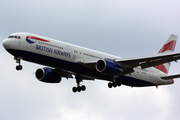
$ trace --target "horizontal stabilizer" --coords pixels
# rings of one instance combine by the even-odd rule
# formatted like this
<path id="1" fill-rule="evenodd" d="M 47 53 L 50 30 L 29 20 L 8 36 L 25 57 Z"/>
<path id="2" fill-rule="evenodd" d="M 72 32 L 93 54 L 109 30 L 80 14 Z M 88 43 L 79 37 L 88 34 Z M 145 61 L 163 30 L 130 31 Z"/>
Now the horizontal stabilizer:
<path id="1" fill-rule="evenodd" d="M 180 78 L 180 74 L 176 75 L 172 75 L 170 76 L 161 77 L 161 79 L 167 80 L 175 78 Z"/>

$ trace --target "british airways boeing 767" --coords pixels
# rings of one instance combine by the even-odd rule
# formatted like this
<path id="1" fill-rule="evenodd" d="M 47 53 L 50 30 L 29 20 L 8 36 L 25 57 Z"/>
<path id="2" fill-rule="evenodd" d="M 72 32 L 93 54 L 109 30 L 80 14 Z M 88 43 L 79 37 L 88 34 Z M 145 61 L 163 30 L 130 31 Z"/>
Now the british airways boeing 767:
<path id="1" fill-rule="evenodd" d="M 16 67 L 17 70 L 22 70 L 22 66 L 20 61 L 23 60 L 47 66 L 47 67 L 37 69 L 35 73 L 36 78 L 40 81 L 48 83 L 59 83 L 62 77 L 69 78 L 73 78 L 75 75 L 77 86 L 72 88 L 72 91 L 75 92 L 85 91 L 87 87 L 79 84 L 84 80 L 96 80 L 94 79 L 109 81 L 108 86 L 110 88 L 114 87 L 121 86 L 121 84 L 134 87 L 158 86 L 161 85 L 174 84 L 174 78 L 180 77 L 180 75 L 174 75 L 168 76 L 169 66 L 170 68 L 170 62 L 180 60 L 180 53 L 173 53 L 176 45 L 177 37 L 176 35 L 170 35 L 169 39 L 165 43 L 160 50 L 157 55 L 137 58 L 123 58 L 116 56 L 93 50 L 75 45 L 41 36 L 29 33 L 22 33 L 16 33 L 12 34 L 7 38 L 3 41 L 3 45 L 6 50 L 12 55 L 18 64 Z"/>

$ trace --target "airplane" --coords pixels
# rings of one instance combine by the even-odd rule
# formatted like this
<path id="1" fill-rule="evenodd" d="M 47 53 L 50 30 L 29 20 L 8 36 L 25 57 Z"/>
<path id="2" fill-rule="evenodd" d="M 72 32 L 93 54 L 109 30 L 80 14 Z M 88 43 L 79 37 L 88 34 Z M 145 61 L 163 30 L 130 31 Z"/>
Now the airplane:
<path id="1" fill-rule="evenodd" d="M 38 68 L 35 73 L 36 78 L 41 82 L 50 83 L 60 83 L 62 78 L 75 78 L 77 86 L 73 87 L 71 91 L 75 92 L 85 91 L 87 86 L 79 84 L 84 80 L 103 80 L 108 81 L 108 88 L 114 88 L 123 85 L 134 87 L 144 87 L 153 86 L 157 87 L 160 85 L 166 85 L 174 83 L 174 78 L 179 78 L 180 74 L 174 75 L 168 75 L 170 64 L 173 61 L 177 62 L 180 58 L 180 53 L 174 53 L 174 51 L 177 39 L 177 36 L 172 34 L 170 36 L 166 42 L 157 54 L 152 56 L 132 58 L 123 58 L 105 53 L 82 47 L 61 41 L 53 39 L 30 33 L 22 32 L 12 34 L 7 38 L 2 43 L 5 49 L 13 56 L 17 63 L 16 70 L 22 70 L 21 60 L 23 60 L 47 66 L 43 68 Z"/>

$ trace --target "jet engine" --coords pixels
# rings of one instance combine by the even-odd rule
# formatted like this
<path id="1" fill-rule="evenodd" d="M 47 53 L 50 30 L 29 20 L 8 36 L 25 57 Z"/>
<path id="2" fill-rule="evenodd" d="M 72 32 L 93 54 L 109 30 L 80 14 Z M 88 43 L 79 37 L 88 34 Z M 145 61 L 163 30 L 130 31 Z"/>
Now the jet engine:
<path id="1" fill-rule="evenodd" d="M 119 65 L 113 61 L 112 60 L 102 59 L 103 60 L 99 60 L 96 64 L 96 70 L 99 72 L 106 74 L 115 75 L 121 73 L 119 72 L 123 72 L 123 69 L 119 66 L 121 65 Z"/>
<path id="2" fill-rule="evenodd" d="M 55 73 L 53 69 L 49 68 L 40 68 L 36 70 L 35 75 L 38 80 L 42 82 L 51 83 L 59 83 L 61 80 L 61 76 L 59 76 L 56 72 Z"/>

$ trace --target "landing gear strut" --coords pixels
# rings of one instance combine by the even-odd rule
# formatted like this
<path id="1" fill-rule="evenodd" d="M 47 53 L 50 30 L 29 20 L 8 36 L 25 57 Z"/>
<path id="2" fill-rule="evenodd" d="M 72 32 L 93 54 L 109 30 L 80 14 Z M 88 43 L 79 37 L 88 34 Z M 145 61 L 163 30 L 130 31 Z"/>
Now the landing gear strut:
<path id="1" fill-rule="evenodd" d="M 13 58 L 17 61 L 15 62 L 19 64 L 19 65 L 16 66 L 16 70 L 22 70 L 23 69 L 22 65 L 20 65 L 20 58 L 19 57 L 15 57 Z"/>
<path id="2" fill-rule="evenodd" d="M 76 79 L 77 87 L 73 87 L 72 90 L 74 93 L 77 92 L 85 91 L 86 89 L 86 87 L 84 85 L 80 86 L 80 82 L 82 82 L 82 78 L 80 76 L 76 76 L 75 79 Z"/>

